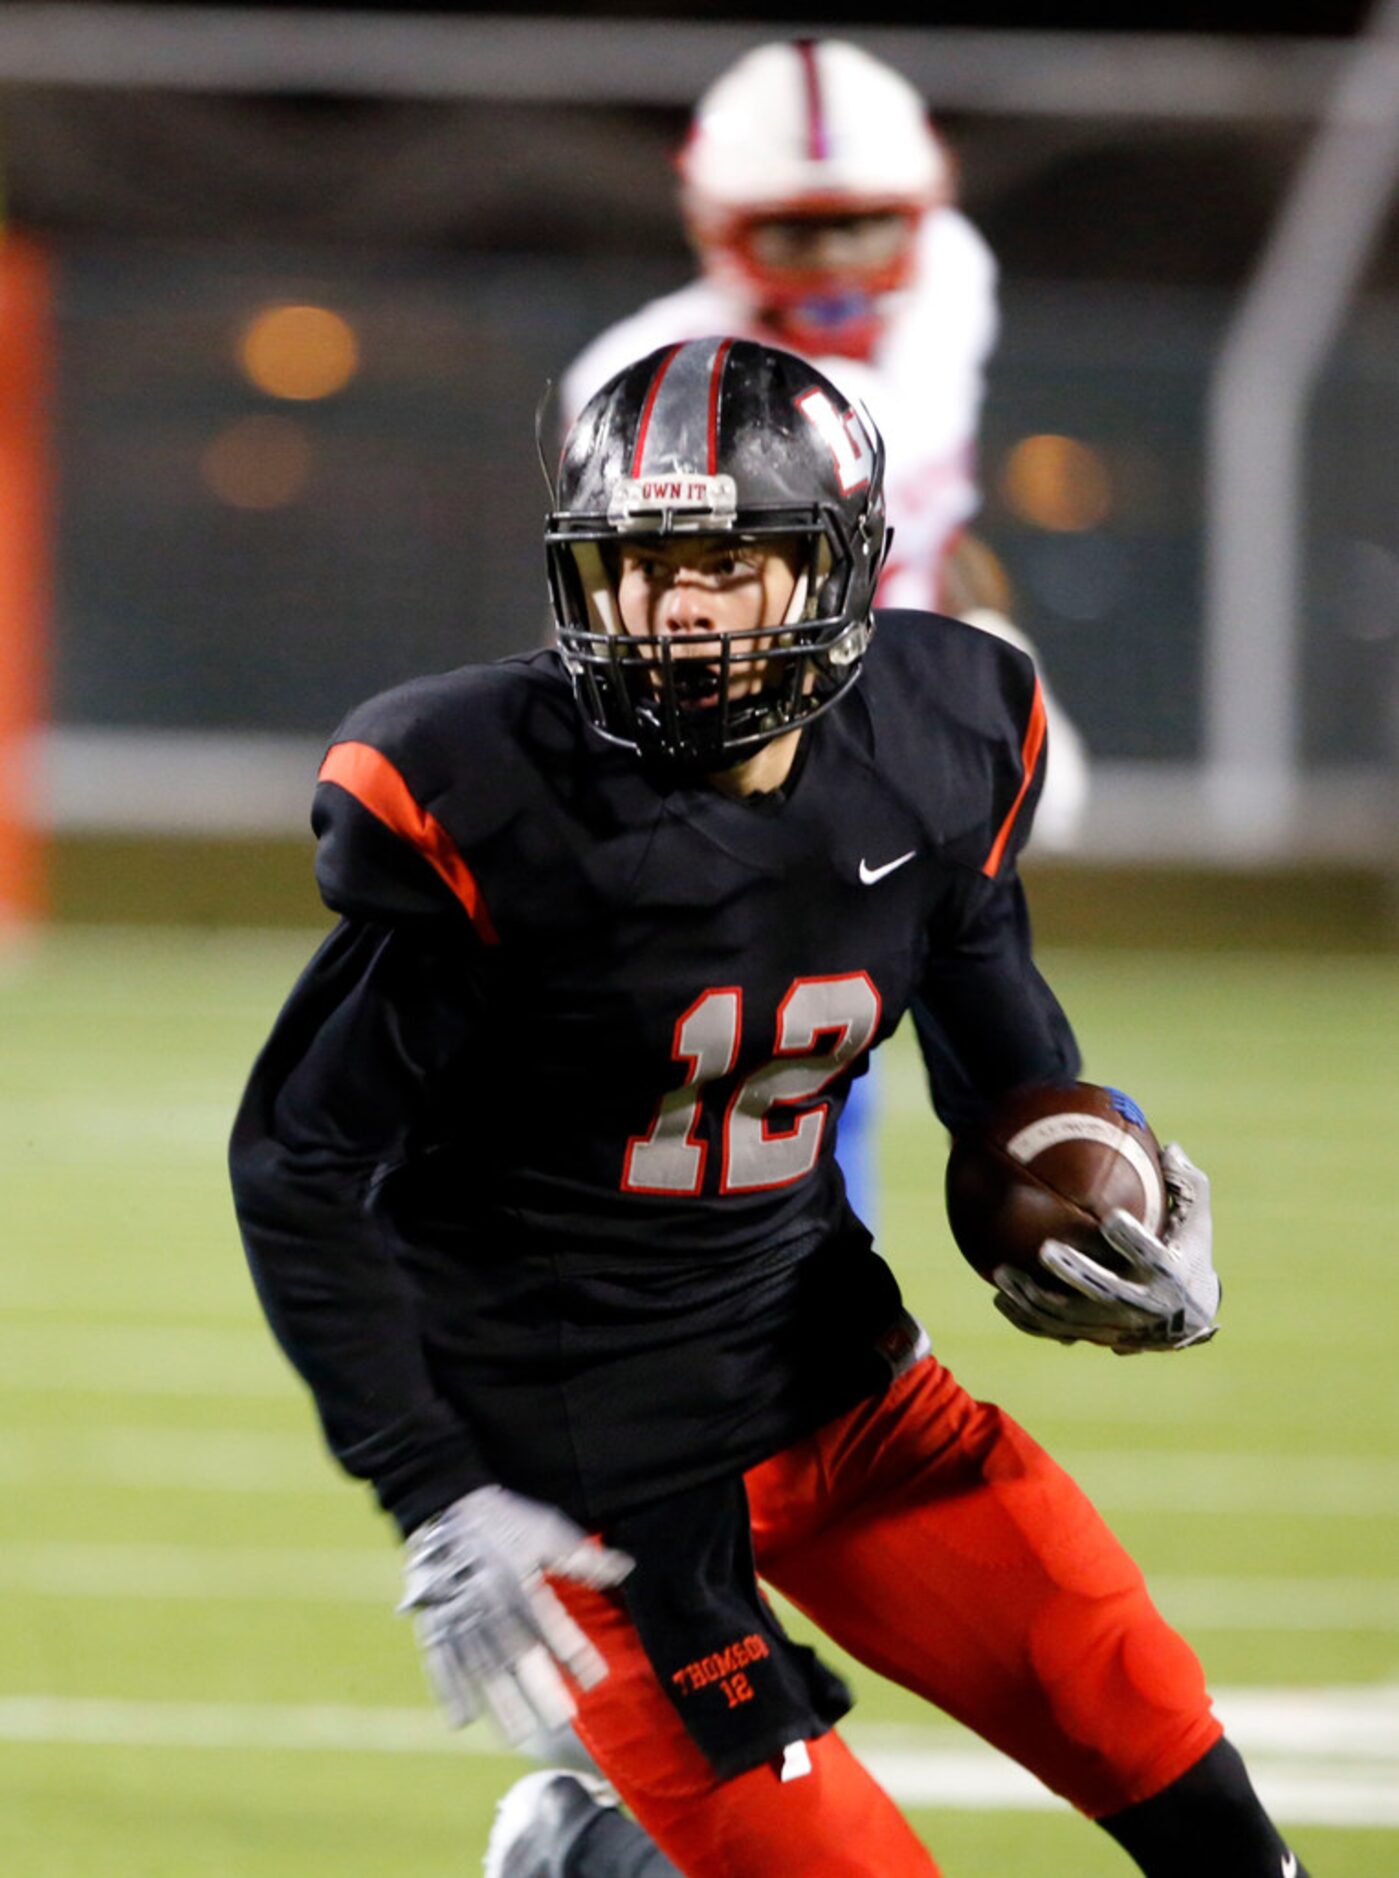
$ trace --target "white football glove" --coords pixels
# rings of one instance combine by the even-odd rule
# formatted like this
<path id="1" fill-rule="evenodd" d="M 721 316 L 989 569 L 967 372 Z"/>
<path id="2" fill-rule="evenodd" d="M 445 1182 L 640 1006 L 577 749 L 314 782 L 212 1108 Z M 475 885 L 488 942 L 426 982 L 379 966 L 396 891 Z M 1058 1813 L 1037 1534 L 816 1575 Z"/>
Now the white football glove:
<path id="1" fill-rule="evenodd" d="M 997 1308 L 1022 1331 L 1068 1343 L 1080 1340 L 1106 1345 L 1122 1356 L 1148 1350 L 1178 1350 L 1214 1337 L 1221 1287 L 1211 1259 L 1212 1231 L 1209 1180 L 1174 1143 L 1162 1150 L 1162 1168 L 1169 1199 L 1169 1216 L 1160 1239 L 1125 1210 L 1114 1209 L 1100 1228 L 1103 1239 L 1125 1260 L 1131 1276 L 1122 1276 L 1082 1251 L 1050 1239 L 1039 1250 L 1041 1264 L 1071 1290 L 1071 1296 L 1043 1286 L 1016 1268 L 1004 1264 L 994 1271 Z"/>
<path id="2" fill-rule="evenodd" d="M 429 1678 L 453 1727 L 465 1726 L 488 1707 L 510 1745 L 519 1746 L 570 1721 L 575 1706 L 561 1669 L 587 1689 L 607 1675 L 605 1662 L 545 1581 L 545 1572 L 600 1590 L 621 1583 L 634 1564 L 624 1553 L 596 1544 L 562 1511 L 490 1484 L 460 1498 L 409 1534 L 405 1550 L 405 1594 L 398 1610 L 412 1613 Z"/>

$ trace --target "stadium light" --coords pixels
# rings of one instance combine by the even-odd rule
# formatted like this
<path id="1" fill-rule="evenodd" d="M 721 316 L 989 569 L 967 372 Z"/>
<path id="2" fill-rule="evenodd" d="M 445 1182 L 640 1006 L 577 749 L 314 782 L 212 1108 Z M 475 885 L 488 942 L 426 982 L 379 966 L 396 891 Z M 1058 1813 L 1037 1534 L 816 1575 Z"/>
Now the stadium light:
<path id="1" fill-rule="evenodd" d="M 1010 449 L 1001 472 L 1001 490 L 1009 507 L 1021 520 L 1046 531 L 1061 533 L 1083 533 L 1098 527 L 1107 519 L 1113 507 L 1112 481 L 1104 457 L 1090 445 L 1066 435 L 1040 434 L 1023 438 Z"/>
<path id="2" fill-rule="evenodd" d="M 270 414 L 253 414 L 235 421 L 217 433 L 201 456 L 201 473 L 208 488 L 228 506 L 245 511 L 270 511 L 291 506 L 305 490 L 313 463 L 313 448 L 304 427 L 288 418 Z"/>
<path id="3" fill-rule="evenodd" d="M 270 307 L 257 314 L 242 333 L 237 351 L 240 365 L 252 384 L 269 395 L 292 401 L 315 401 L 342 391 L 359 368 L 359 347 L 353 328 L 341 315 L 317 305 L 295 304 Z"/>

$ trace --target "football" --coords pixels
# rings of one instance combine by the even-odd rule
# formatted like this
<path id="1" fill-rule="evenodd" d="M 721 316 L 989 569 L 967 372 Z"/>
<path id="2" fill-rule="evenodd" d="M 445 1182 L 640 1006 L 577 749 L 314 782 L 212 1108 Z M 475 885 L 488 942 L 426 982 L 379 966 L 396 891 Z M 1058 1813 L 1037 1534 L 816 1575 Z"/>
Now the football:
<path id="1" fill-rule="evenodd" d="M 1036 1258 L 1040 1246 L 1048 1237 L 1067 1242 L 1119 1271 L 1125 1267 L 1097 1233 L 1097 1225 L 1113 1208 L 1124 1208 L 1159 1235 L 1166 1220 L 1167 1196 L 1156 1138 L 1136 1102 L 1114 1088 L 1082 1082 L 1062 1087 L 1037 1087 L 1012 1094 L 982 1130 L 955 1139 L 946 1169 L 947 1213 L 952 1234 L 965 1259 L 989 1282 L 996 1265 L 1009 1264 L 1029 1272 L 1049 1288 L 1057 1283 Z"/>

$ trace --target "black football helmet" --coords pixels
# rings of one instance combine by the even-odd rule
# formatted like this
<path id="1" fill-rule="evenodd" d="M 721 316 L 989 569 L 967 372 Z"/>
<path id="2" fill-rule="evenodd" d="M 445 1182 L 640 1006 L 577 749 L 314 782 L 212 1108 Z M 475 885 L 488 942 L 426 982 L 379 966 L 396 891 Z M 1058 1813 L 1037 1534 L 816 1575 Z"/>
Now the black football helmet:
<path id="1" fill-rule="evenodd" d="M 546 536 L 551 592 L 561 648 L 583 712 L 602 735 L 676 770 L 705 775 L 733 766 L 776 737 L 826 711 L 855 682 L 872 630 L 871 603 L 886 549 L 882 441 L 870 418 L 801 358 L 756 342 L 716 337 L 665 347 L 616 374 L 585 406 L 566 439 Z M 794 599 L 781 626 L 716 634 L 707 691 L 700 693 L 694 661 L 676 656 L 669 637 L 638 639 L 623 630 L 616 603 L 617 545 L 676 535 L 717 536 L 737 544 L 796 538 L 801 557 Z M 732 675 L 761 664 L 763 689 L 731 698 Z"/>

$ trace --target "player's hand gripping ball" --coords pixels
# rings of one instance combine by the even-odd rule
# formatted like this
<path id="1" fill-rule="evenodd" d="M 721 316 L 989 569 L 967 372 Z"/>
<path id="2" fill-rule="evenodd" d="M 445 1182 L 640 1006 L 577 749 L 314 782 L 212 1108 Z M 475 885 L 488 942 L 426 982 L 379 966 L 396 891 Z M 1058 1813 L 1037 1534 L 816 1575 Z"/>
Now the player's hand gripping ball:
<path id="1" fill-rule="evenodd" d="M 1127 1354 L 1142 1350 L 1182 1348 L 1212 1336 L 1220 1289 L 1211 1262 L 1209 1182 L 1177 1146 L 1161 1149 L 1140 1108 L 1118 1090 L 1080 1082 L 1067 1087 L 1021 1090 L 1008 1099 L 985 1129 L 955 1141 L 947 1168 L 948 1215 L 953 1236 L 969 1263 L 997 1289 L 996 1305 L 1020 1330 L 1068 1343 L 1085 1339 Z"/>

